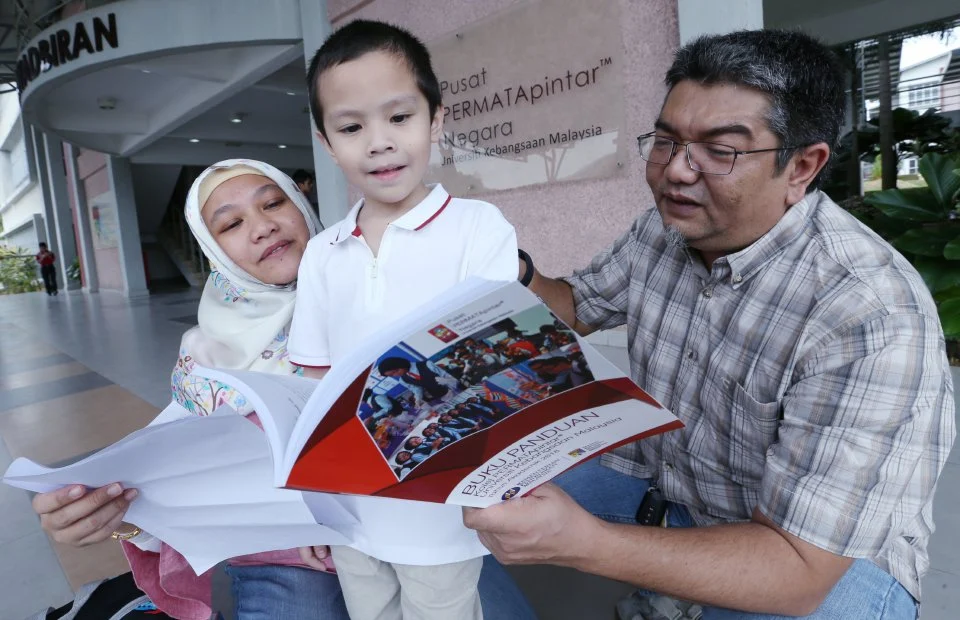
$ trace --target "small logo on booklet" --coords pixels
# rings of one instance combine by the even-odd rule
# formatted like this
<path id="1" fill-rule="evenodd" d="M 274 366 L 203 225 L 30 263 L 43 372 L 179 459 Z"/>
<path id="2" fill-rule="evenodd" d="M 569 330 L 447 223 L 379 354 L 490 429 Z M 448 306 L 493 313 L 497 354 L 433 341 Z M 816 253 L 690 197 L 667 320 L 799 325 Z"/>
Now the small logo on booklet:
<path id="1" fill-rule="evenodd" d="M 520 492 L 520 488 L 519 486 L 513 487 L 507 490 L 502 496 L 503 501 L 509 500 L 516 496 Z"/>
<path id="2" fill-rule="evenodd" d="M 439 325 L 429 330 L 428 330 L 430 334 L 437 338 L 443 342 L 448 343 L 458 338 L 458 334 L 447 327 L 443 325 Z"/>
<path id="3" fill-rule="evenodd" d="M 568 453 L 571 457 L 577 458 L 587 454 L 588 451 L 582 448 L 578 448 Z"/>

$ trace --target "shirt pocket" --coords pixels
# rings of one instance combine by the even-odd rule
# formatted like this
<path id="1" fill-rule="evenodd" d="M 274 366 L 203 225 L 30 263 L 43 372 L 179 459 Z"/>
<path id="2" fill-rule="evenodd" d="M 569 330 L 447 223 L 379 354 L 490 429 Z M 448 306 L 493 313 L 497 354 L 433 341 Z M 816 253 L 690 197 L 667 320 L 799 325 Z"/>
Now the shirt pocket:
<path id="1" fill-rule="evenodd" d="M 777 441 L 781 415 L 781 405 L 779 401 L 764 403 L 756 401 L 739 383 L 730 381 L 732 397 L 731 402 L 731 430 L 730 457 L 733 468 L 733 476 L 736 481 L 748 487 L 758 488 L 765 469 L 768 449 Z"/>
<path id="2" fill-rule="evenodd" d="M 725 453 L 730 476 L 733 481 L 748 488 L 758 489 L 765 469 L 767 451 L 777 440 L 781 416 L 781 405 L 779 401 L 759 402 L 739 383 L 728 377 L 717 377 L 704 391 L 704 412 L 717 432 L 721 453 Z"/>

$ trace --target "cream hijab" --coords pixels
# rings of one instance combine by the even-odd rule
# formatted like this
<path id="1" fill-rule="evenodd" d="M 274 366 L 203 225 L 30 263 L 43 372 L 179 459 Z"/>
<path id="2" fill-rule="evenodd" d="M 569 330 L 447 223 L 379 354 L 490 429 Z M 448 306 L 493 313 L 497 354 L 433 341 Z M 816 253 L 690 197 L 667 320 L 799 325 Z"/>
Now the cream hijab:
<path id="1" fill-rule="evenodd" d="M 295 369 L 287 360 L 286 348 L 287 332 L 292 316 L 296 292 L 296 282 L 285 285 L 266 284 L 240 268 L 231 260 L 213 238 L 201 216 L 201 208 L 214 189 L 231 178 L 246 174 L 258 174 L 273 180 L 297 207 L 305 219 L 311 238 L 321 230 L 321 226 L 308 201 L 289 176 L 268 164 L 253 160 L 233 159 L 219 162 L 209 167 L 196 179 L 189 192 L 185 207 L 185 216 L 190 229 L 211 265 L 211 273 L 204 287 L 198 311 L 198 325 L 184 334 L 181 345 L 181 363 L 185 360 L 208 367 L 249 370 L 282 374 L 292 373 Z"/>

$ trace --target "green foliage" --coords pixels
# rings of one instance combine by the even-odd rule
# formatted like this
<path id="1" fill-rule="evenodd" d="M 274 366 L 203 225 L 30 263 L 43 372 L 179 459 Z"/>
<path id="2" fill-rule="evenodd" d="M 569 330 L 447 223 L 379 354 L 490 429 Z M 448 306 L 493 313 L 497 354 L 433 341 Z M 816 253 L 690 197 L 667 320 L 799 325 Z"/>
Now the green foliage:
<path id="1" fill-rule="evenodd" d="M 896 107 L 892 112 L 893 120 L 893 140 L 898 161 L 910 156 L 921 157 L 927 153 L 954 154 L 960 152 L 960 128 L 952 127 L 949 119 L 930 109 L 923 113 Z M 847 181 L 847 170 L 853 157 L 859 161 L 872 162 L 871 179 L 879 179 L 881 170 L 878 120 L 874 119 L 856 132 L 857 153 L 853 153 L 854 132 L 850 132 L 841 138 L 839 146 L 835 149 L 832 164 L 823 190 L 837 202 L 859 193 L 859 187 L 850 187 Z"/>
<path id="2" fill-rule="evenodd" d="M 80 264 L 79 257 L 75 257 L 70 265 L 67 267 L 66 272 L 68 278 L 73 281 L 79 281 L 81 278 L 81 269 Z"/>
<path id="3" fill-rule="evenodd" d="M 40 290 L 41 286 L 34 257 L 24 249 L 4 246 L 0 246 L 0 294 L 15 294 Z"/>
<path id="4" fill-rule="evenodd" d="M 899 160 L 912 155 L 921 157 L 927 153 L 936 153 L 947 154 L 956 151 L 957 142 L 960 137 L 960 130 L 951 127 L 951 120 L 931 109 L 922 113 L 904 108 L 897 108 L 892 111 L 893 121 L 893 140 Z M 858 134 L 858 141 L 861 154 L 871 155 L 879 155 L 879 119 L 874 119 L 869 122 L 867 127 Z"/>
<path id="5" fill-rule="evenodd" d="M 920 158 L 919 170 L 927 184 L 926 188 L 900 190 L 892 189 L 868 195 L 863 200 L 875 209 L 853 212 L 856 216 L 887 240 L 910 260 L 921 275 L 937 302 L 941 322 L 947 339 L 960 340 L 960 158 L 929 151 Z"/>
<path id="6" fill-rule="evenodd" d="M 876 155 L 873 163 L 871 169 L 870 179 L 875 180 L 880 179 L 882 175 L 882 155 Z"/>

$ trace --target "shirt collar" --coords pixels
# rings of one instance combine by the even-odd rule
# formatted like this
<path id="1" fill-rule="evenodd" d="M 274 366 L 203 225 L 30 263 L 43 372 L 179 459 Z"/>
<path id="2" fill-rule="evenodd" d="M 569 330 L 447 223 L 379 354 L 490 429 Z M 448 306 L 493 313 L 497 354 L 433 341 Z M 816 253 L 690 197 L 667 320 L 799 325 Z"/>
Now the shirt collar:
<path id="1" fill-rule="evenodd" d="M 390 225 L 413 231 L 418 231 L 424 228 L 438 216 L 449 204 L 451 197 L 445 189 L 439 184 L 427 186 L 430 191 L 422 201 L 409 211 L 394 221 Z M 340 243 L 351 237 L 360 237 L 362 233 L 357 223 L 357 217 L 364 201 L 360 199 L 353 207 L 341 223 L 334 243 Z"/>
<path id="2" fill-rule="evenodd" d="M 731 271 L 730 276 L 732 284 L 736 288 L 759 271 L 768 262 L 794 241 L 804 231 L 812 211 L 821 200 L 822 192 L 816 191 L 806 195 L 803 199 L 792 206 L 770 231 L 748 247 L 736 253 L 726 256 Z"/>

